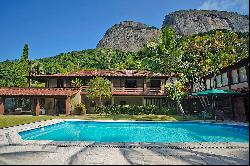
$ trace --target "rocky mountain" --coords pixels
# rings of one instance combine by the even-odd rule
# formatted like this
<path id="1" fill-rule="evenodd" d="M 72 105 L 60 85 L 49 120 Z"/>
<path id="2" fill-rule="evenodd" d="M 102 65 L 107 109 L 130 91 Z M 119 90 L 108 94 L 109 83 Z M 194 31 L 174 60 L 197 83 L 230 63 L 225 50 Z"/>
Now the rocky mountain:
<path id="1" fill-rule="evenodd" d="M 99 42 L 97 45 L 97 48 L 109 48 L 116 49 L 124 51 L 130 51 L 135 52 L 141 49 L 145 45 L 147 41 L 156 39 L 160 30 L 156 28 L 142 23 L 130 21 L 125 21 L 123 22 L 118 23 L 120 24 L 116 24 L 106 31 L 105 35 L 104 36 Z"/>
<path id="2" fill-rule="evenodd" d="M 192 35 L 194 34 L 207 32 L 214 29 L 226 29 L 231 30 L 235 32 L 249 32 L 249 16 L 240 15 L 240 14 L 232 12 L 221 11 L 209 10 L 180 10 L 182 11 L 177 11 L 169 14 L 165 16 L 165 18 L 163 22 L 163 26 L 167 26 L 165 25 L 172 26 L 176 31 L 177 35 Z"/>
<path id="3" fill-rule="evenodd" d="M 249 32 L 249 16 L 239 15 L 241 14 L 231 12 L 210 10 L 180 10 L 166 15 L 162 26 L 172 26 L 175 30 L 178 36 L 186 35 L 190 35 L 207 32 L 211 30 L 218 29 L 224 29 L 231 30 L 235 32 Z M 141 49 L 145 45 L 147 41 L 156 39 L 160 31 L 159 29 L 142 23 L 130 21 L 124 21 L 111 27 L 111 28 L 107 30 L 104 36 L 97 45 L 97 48 L 109 48 L 116 49 L 124 51 L 130 51 L 135 52 Z"/>

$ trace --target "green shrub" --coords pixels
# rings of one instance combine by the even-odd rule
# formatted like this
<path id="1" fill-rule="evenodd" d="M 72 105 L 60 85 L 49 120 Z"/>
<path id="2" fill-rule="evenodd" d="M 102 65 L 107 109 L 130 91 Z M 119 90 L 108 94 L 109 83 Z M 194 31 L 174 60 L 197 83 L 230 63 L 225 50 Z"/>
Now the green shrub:
<path id="1" fill-rule="evenodd" d="M 163 107 L 159 109 L 158 114 L 165 115 L 176 115 L 177 113 L 177 112 L 176 108 L 172 107 Z"/>
<path id="2" fill-rule="evenodd" d="M 94 110 L 95 113 L 103 114 L 107 114 L 107 112 L 105 110 L 106 107 L 104 106 L 97 106 L 99 107 L 95 107 Z"/>
<path id="3" fill-rule="evenodd" d="M 78 104 L 76 104 L 74 108 L 73 114 L 78 114 L 82 115 L 86 114 L 86 110 L 87 110 L 84 104 L 80 103 Z"/>
<path id="4" fill-rule="evenodd" d="M 160 110 L 162 109 L 158 109 L 155 105 L 142 106 L 130 105 L 112 105 L 107 106 L 101 106 L 95 107 L 94 111 L 95 113 L 104 114 L 108 114 L 115 115 L 120 114 L 137 115 L 143 115 L 156 114 L 160 114 L 156 112 L 158 111 L 156 110 Z"/>

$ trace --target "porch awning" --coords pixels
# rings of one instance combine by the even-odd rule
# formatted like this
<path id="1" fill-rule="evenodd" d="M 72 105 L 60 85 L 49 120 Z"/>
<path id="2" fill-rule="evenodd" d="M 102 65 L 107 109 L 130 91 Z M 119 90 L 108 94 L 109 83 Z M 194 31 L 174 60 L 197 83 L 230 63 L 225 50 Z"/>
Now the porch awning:
<path id="1" fill-rule="evenodd" d="M 66 88 L 0 88 L 0 96 L 71 96 L 80 91 L 76 89 Z"/>

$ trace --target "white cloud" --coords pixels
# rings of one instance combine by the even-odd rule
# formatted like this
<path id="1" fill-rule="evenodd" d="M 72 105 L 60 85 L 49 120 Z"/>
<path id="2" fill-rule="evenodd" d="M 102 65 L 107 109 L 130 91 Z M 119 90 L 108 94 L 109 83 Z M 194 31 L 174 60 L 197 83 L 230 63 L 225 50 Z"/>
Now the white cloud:
<path id="1" fill-rule="evenodd" d="M 207 0 L 197 9 L 208 10 L 215 10 L 226 11 L 237 12 L 241 14 L 245 14 L 249 15 L 249 0 Z"/>

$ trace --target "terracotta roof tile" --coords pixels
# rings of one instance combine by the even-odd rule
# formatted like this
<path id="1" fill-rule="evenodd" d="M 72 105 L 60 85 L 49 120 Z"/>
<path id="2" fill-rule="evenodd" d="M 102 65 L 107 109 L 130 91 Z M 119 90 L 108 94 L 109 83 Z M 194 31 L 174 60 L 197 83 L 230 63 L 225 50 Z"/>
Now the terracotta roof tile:
<path id="1" fill-rule="evenodd" d="M 0 88 L 0 96 L 70 96 L 77 93 L 79 91 L 75 89 L 55 88 Z"/>

